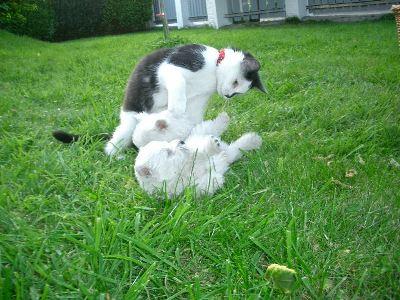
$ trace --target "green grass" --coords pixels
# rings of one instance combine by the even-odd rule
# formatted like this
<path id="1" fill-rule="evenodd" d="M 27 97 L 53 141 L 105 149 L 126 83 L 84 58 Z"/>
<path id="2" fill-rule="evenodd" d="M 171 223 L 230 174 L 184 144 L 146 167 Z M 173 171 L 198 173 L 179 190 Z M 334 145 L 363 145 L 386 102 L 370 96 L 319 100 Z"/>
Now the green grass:
<path id="1" fill-rule="evenodd" d="M 400 162 L 400 57 L 393 20 L 349 24 L 306 24 L 219 30 L 199 29 L 179 31 L 179 36 L 193 42 L 208 44 L 218 48 L 233 45 L 250 51 L 262 61 L 262 77 L 270 91 L 266 95 L 253 91 L 227 103 L 215 95 L 209 106 L 208 118 L 225 109 L 231 115 L 232 124 L 224 139 L 231 140 L 248 131 L 258 131 L 264 139 L 263 147 L 234 165 L 227 175 L 226 185 L 216 195 L 199 200 L 193 199 L 190 192 L 179 198 L 159 201 L 141 191 L 131 173 L 135 154 L 132 149 L 124 161 L 111 161 L 102 153 L 103 143 L 62 145 L 51 138 L 51 130 L 61 128 L 80 133 L 111 132 L 118 123 L 118 115 L 126 81 L 137 60 L 148 52 L 163 33 L 154 32 L 88 39 L 52 44 L 0 32 L 0 278 L 1 298 L 34 299 L 77 298 L 115 299 L 156 298 L 181 299 L 240 298 L 257 299 L 289 297 L 272 286 L 265 276 L 267 265 L 277 263 L 291 267 L 298 272 L 298 289 L 292 294 L 293 298 L 362 299 L 400 298 L 400 168 L 393 162 Z M 352 177 L 344 176 L 351 168 L 358 173 Z"/>

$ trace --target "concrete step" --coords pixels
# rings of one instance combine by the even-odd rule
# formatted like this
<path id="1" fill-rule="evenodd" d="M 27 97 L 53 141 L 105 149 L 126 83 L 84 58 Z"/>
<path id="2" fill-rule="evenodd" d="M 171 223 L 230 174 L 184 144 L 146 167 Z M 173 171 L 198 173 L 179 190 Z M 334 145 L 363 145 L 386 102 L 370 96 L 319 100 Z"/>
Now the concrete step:
<path id="1" fill-rule="evenodd" d="M 354 12 L 343 12 L 337 13 L 315 14 L 311 14 L 307 16 L 302 19 L 303 21 L 310 20 L 324 21 L 326 20 L 336 22 L 352 22 L 366 20 L 371 20 L 378 19 L 385 15 L 393 13 L 389 10 L 376 10 L 378 11 Z"/>

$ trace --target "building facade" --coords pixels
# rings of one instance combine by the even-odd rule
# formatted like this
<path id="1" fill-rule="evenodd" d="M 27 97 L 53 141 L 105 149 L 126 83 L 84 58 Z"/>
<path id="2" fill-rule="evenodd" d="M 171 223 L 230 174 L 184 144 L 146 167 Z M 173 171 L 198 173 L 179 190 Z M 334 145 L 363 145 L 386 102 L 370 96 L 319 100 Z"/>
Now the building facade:
<path id="1" fill-rule="evenodd" d="M 161 10 L 161 5 L 164 5 L 164 10 L 170 24 L 181 28 L 199 25 L 207 25 L 218 28 L 236 23 L 247 22 L 258 22 L 280 20 L 291 17 L 296 17 L 300 19 L 328 19 L 349 20 L 358 18 L 378 16 L 383 14 L 390 13 L 390 7 L 394 4 L 400 4 L 399 0 L 153 0 L 154 14 L 156 23 Z"/>

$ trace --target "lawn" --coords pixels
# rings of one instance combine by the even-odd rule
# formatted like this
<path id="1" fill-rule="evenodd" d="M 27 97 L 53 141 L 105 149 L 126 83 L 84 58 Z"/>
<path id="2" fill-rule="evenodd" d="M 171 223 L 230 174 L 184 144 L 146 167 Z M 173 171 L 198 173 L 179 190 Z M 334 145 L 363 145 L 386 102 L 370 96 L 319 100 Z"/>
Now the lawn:
<path id="1" fill-rule="evenodd" d="M 298 288 L 292 293 L 295 298 L 393 299 L 400 297 L 400 55 L 393 20 L 348 24 L 323 23 L 215 30 L 204 28 L 173 32 L 182 39 L 221 48 L 230 45 L 248 50 L 262 62 L 262 77 L 269 91 L 266 95 L 254 91 L 227 102 L 215 95 L 206 115 L 212 118 L 225 109 L 233 121 L 224 138 L 229 141 L 250 130 L 262 134 L 264 143 L 260 151 L 250 153 L 229 170 L 225 187 L 212 197 L 194 200 L 189 192 L 176 199 L 156 200 L 141 191 L 131 172 L 136 151 L 130 150 L 125 160 L 109 160 L 103 153 L 103 142 L 65 146 L 52 139 L 51 130 L 61 128 L 80 133 L 110 132 L 115 128 L 127 78 L 137 61 L 152 49 L 163 34 L 159 31 L 79 40 L 52 44 L 0 31 L 0 276 L 1 298 L 33 299 L 78 298 L 102 299 L 173 298 L 209 299 L 214 298 L 288 298 L 264 277 L 268 265 L 276 263 L 293 268 L 298 274 Z"/>

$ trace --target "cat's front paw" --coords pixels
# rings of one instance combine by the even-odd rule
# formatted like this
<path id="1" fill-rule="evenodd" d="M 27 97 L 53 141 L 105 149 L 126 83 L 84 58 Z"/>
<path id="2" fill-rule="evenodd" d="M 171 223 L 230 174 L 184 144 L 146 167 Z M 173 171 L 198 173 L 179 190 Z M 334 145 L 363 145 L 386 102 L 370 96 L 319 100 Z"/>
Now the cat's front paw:
<path id="1" fill-rule="evenodd" d="M 114 143 L 108 142 L 105 147 L 104 152 L 109 156 L 113 156 L 118 152 L 118 148 L 113 144 Z"/>
<path id="2" fill-rule="evenodd" d="M 125 155 L 119 153 L 119 148 L 114 145 L 113 143 L 109 142 L 108 142 L 105 147 L 104 151 L 108 156 L 117 160 L 121 160 L 125 159 Z"/>
<path id="3" fill-rule="evenodd" d="M 245 134 L 236 141 L 238 142 L 236 142 L 239 148 L 243 150 L 251 150 L 258 149 L 261 147 L 262 141 L 261 137 L 258 134 L 254 133 L 249 133 Z"/>
<path id="4" fill-rule="evenodd" d="M 213 133 L 219 136 L 227 129 L 230 119 L 227 113 L 225 112 L 221 112 L 214 121 L 214 131 Z"/>

